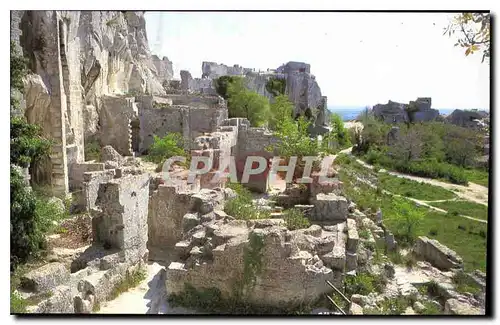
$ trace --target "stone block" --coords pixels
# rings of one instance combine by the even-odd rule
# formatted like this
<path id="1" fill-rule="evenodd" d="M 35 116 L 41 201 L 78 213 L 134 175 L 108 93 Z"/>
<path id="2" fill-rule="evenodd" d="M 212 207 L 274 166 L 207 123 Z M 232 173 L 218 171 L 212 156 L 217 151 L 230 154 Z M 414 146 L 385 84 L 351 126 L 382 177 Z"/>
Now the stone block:
<path id="1" fill-rule="evenodd" d="M 29 272 L 22 276 L 20 280 L 21 284 L 21 287 L 25 290 L 33 292 L 45 292 L 50 290 L 58 286 L 68 282 L 70 279 L 70 271 L 66 268 L 64 264 L 57 262 L 53 262 L 55 263 L 50 263 Z"/>
<path id="2" fill-rule="evenodd" d="M 316 198 L 314 202 L 314 209 L 311 216 L 312 220 L 325 221 L 342 221 L 347 219 L 348 211 L 348 204 L 346 198 L 341 196 L 338 196 L 334 194 L 325 194 L 321 193 L 316 195 Z"/>

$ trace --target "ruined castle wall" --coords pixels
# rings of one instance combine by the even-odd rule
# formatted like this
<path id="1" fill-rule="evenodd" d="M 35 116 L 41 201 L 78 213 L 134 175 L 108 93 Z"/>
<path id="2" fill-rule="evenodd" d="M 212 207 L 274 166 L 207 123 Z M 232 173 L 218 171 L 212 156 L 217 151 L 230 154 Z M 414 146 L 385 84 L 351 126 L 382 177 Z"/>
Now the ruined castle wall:
<path id="1" fill-rule="evenodd" d="M 113 248 L 124 250 L 126 254 L 126 259 L 136 262 L 140 260 L 147 255 L 148 223 L 149 185 L 150 174 L 141 174 L 137 175 L 128 175 L 108 182 L 100 185 L 96 204 L 101 212 L 93 214 L 93 228 L 94 242 L 102 244 L 107 243 Z"/>
<path id="2" fill-rule="evenodd" d="M 137 107 L 134 102 L 133 98 L 106 96 L 102 96 L 102 107 L 100 113 L 100 138 L 102 146 L 111 145 L 118 152 L 122 155 L 128 156 L 133 154 L 131 144 L 131 131 L 130 122 L 137 117 L 138 111 Z"/>
<path id="3" fill-rule="evenodd" d="M 147 150 L 153 142 L 153 136 L 156 135 L 162 137 L 169 133 L 174 132 L 180 133 L 189 144 L 195 138 L 202 133 L 214 132 L 223 119 L 227 118 L 227 109 L 221 108 L 216 106 L 208 108 L 202 106 L 207 104 L 199 105 L 202 107 L 182 106 L 176 105 L 175 101 L 173 106 L 149 109 L 142 107 L 139 111 L 141 144 L 139 149 L 142 151 Z M 183 98 L 177 102 L 187 101 L 184 96 L 179 98 Z"/>
<path id="4" fill-rule="evenodd" d="M 96 200 L 98 196 L 98 191 L 101 184 L 109 181 L 115 178 L 115 170 L 105 170 L 103 171 L 95 171 L 91 172 L 89 171 L 84 173 L 83 176 L 82 192 L 81 199 L 79 203 L 80 207 L 85 210 L 89 211 L 96 208 Z"/>

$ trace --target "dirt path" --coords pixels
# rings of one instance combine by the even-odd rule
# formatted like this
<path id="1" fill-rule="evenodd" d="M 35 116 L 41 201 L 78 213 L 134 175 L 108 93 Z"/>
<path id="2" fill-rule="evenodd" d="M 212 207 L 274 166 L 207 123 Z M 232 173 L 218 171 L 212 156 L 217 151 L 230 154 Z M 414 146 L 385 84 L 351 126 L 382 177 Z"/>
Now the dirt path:
<path id="1" fill-rule="evenodd" d="M 463 199 L 487 206 L 488 204 L 488 188 L 474 183 L 469 182 L 469 186 L 466 186 L 448 183 L 434 179 L 431 179 L 417 176 L 409 175 L 397 172 L 391 171 L 385 171 L 390 175 L 402 178 L 404 178 L 419 182 L 423 182 L 432 185 L 441 187 L 452 191 L 459 197 Z M 359 159 L 356 159 L 358 163 L 359 163 L 366 167 L 366 168 L 373 169 L 373 166 Z M 341 151 L 340 153 L 351 154 L 352 147 Z"/>
<path id="2" fill-rule="evenodd" d="M 404 198 L 414 202 L 418 205 L 427 207 L 427 208 L 444 213 L 448 213 L 447 211 L 433 206 L 428 203 L 434 202 L 442 202 L 453 201 L 457 199 L 444 200 L 440 200 L 426 201 L 404 196 L 397 194 L 391 192 L 386 190 L 382 190 L 382 193 L 396 197 Z M 464 215 L 458 215 L 461 217 L 483 223 L 488 223 L 487 220 L 481 219 L 476 218 Z M 373 188 L 376 188 L 376 186 L 370 182 L 357 177 L 357 180 Z M 366 168 L 372 169 L 374 167 L 358 159 L 356 160 Z M 400 177 L 415 180 L 413 176 L 397 173 L 401 175 Z M 341 151 L 338 153 L 345 153 L 350 154 L 352 147 Z M 454 184 L 450 184 L 438 181 L 437 183 L 449 185 L 456 185 Z M 428 183 L 435 186 L 439 186 L 441 185 L 436 184 Z M 426 180 L 433 181 L 432 179 L 421 178 Z M 392 172 L 388 172 L 388 173 L 392 175 Z M 456 191 L 454 192 L 460 197 Z M 419 179 L 421 177 L 414 177 Z M 459 186 L 465 188 L 465 186 Z M 482 202 L 476 202 L 483 204 Z M 473 199 L 469 201 L 474 201 Z M 475 184 L 473 185 L 480 186 Z M 440 186 L 445 188 L 447 187 Z M 486 187 L 486 193 L 487 189 Z M 487 206 L 487 200 L 486 204 Z M 486 196 L 487 197 L 487 192 Z"/>
<path id="3" fill-rule="evenodd" d="M 146 266 L 147 275 L 145 280 L 141 282 L 138 286 L 131 289 L 121 294 L 114 300 L 103 303 L 100 309 L 97 313 L 102 314 L 195 314 L 195 311 L 179 307 L 173 307 L 169 305 L 166 298 L 165 283 L 165 277 L 166 273 L 164 268 L 156 263 L 151 263 Z"/>

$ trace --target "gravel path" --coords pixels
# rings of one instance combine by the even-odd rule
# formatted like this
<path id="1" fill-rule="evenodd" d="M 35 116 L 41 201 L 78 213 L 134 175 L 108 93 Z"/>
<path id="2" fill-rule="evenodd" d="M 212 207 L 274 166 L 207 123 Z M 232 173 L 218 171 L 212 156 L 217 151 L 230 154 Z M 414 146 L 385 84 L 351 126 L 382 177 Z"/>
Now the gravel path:
<path id="1" fill-rule="evenodd" d="M 137 287 L 133 288 L 128 291 L 121 294 L 114 300 L 103 303 L 100 309 L 97 313 L 102 314 L 196 314 L 196 311 L 191 310 L 179 307 L 173 307 L 169 305 L 166 298 L 165 283 L 165 277 L 166 273 L 164 267 L 156 263 L 151 263 L 146 266 L 147 274 L 146 279 L 140 283 Z"/>

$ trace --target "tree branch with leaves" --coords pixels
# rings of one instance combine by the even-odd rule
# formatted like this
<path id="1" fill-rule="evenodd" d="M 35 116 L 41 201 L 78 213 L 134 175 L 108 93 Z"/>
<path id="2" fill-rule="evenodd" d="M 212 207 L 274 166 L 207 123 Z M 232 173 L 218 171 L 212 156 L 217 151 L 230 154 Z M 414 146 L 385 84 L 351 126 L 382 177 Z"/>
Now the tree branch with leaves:
<path id="1" fill-rule="evenodd" d="M 455 46 L 459 46 L 465 49 L 465 55 L 467 56 L 476 52 L 482 51 L 483 54 L 482 59 L 482 63 L 486 60 L 489 64 L 490 52 L 490 13 L 463 13 L 454 17 L 452 21 L 445 29 L 443 35 L 448 34 L 449 37 L 456 36 L 458 37 Z"/>

